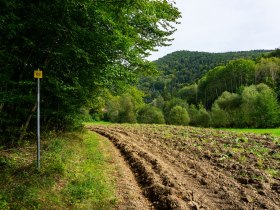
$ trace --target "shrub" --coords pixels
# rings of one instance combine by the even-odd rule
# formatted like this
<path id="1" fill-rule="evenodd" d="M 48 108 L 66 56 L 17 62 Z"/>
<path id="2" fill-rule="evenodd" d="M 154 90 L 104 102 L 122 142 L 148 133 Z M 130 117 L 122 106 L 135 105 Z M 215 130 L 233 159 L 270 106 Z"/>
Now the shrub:
<path id="1" fill-rule="evenodd" d="M 161 110 L 154 106 L 150 105 L 145 105 L 144 107 L 139 110 L 137 120 L 139 123 L 152 124 L 163 124 L 165 123 L 164 116 Z"/>
<path id="2" fill-rule="evenodd" d="M 119 122 L 122 123 L 136 123 L 136 114 L 135 105 L 133 99 L 130 95 L 122 95 L 120 99 L 120 105 L 119 118 Z"/>
<path id="3" fill-rule="evenodd" d="M 172 108 L 170 112 L 169 121 L 170 124 L 181 125 L 188 125 L 190 121 L 189 115 L 186 109 L 180 106 L 176 106 Z"/>
<path id="4" fill-rule="evenodd" d="M 209 113 L 207 111 L 203 106 L 202 104 L 199 105 L 199 109 L 198 109 L 192 104 L 189 108 L 188 110 L 190 114 L 190 121 L 191 125 L 197 126 L 208 127 L 209 127 L 211 118 Z"/>
<path id="5" fill-rule="evenodd" d="M 120 105 L 120 101 L 119 96 L 115 96 L 117 97 L 113 97 L 108 103 L 107 108 L 107 116 L 110 122 L 119 122 L 119 117 Z"/>
<path id="6" fill-rule="evenodd" d="M 190 125 L 192 125 L 197 126 L 197 122 L 198 110 L 194 104 L 191 104 L 188 109 L 188 111 L 190 118 Z"/>
<path id="7" fill-rule="evenodd" d="M 171 115 L 171 111 L 175 106 L 179 106 L 186 109 L 188 106 L 188 104 L 183 100 L 178 98 L 174 98 L 169 101 L 167 101 L 164 105 L 163 111 L 164 113 L 165 119 L 168 124 L 173 124 L 170 120 Z"/>
<path id="8" fill-rule="evenodd" d="M 212 124 L 215 126 L 221 126 L 250 127 L 274 127 L 279 126 L 280 122 L 279 121 L 279 110 L 280 110 L 276 94 L 273 90 L 266 85 L 262 83 L 258 85 L 253 85 L 246 87 L 242 90 L 240 95 L 233 93 L 225 92 L 213 103 L 211 115 L 212 117 Z"/>
<path id="9" fill-rule="evenodd" d="M 212 125 L 215 126 L 221 127 L 230 126 L 236 126 L 240 127 L 244 126 L 243 114 L 240 108 L 240 107 L 242 103 L 242 99 L 240 95 L 235 93 L 231 93 L 226 91 L 222 93 L 222 94 L 214 103 L 212 106 L 212 110 L 211 114 L 212 118 Z"/>
<path id="10" fill-rule="evenodd" d="M 197 124 L 200 126 L 205 127 L 209 127 L 211 118 L 210 119 L 210 115 L 207 111 L 203 106 L 201 103 L 199 106 L 199 108 L 197 120 Z"/>
<path id="11" fill-rule="evenodd" d="M 246 124 L 252 127 L 274 127 L 279 125 L 279 105 L 277 101 L 277 97 L 274 91 L 266 85 L 262 83 L 258 85 L 253 85 L 246 87 L 242 93 L 242 104 L 241 108 L 244 114 L 244 120 Z"/>
<path id="12" fill-rule="evenodd" d="M 227 112 L 219 107 L 217 104 L 213 104 L 210 115 L 211 115 L 211 125 L 215 127 L 228 127 L 230 123 L 229 117 Z"/>

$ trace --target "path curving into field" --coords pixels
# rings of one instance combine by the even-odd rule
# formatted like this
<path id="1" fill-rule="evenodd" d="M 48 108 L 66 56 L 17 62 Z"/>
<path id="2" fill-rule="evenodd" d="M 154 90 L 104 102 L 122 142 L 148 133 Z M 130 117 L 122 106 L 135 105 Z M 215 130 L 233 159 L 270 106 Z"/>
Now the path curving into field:
<path id="1" fill-rule="evenodd" d="M 133 126 L 113 125 L 99 125 L 97 126 L 88 126 L 89 129 L 109 139 L 120 152 L 122 156 L 128 164 L 141 189 L 138 192 L 143 194 L 149 201 L 143 204 L 141 209 L 206 209 L 210 210 L 221 209 L 279 209 L 279 191 L 264 188 L 260 190 L 252 185 L 242 183 L 242 179 L 237 179 L 233 177 L 234 173 L 215 161 L 215 157 L 207 150 L 205 154 L 199 150 L 194 149 L 190 145 L 194 143 L 192 139 L 199 139 L 201 136 L 194 130 L 190 129 L 187 133 L 188 136 L 183 138 L 178 134 L 182 132 L 183 127 L 178 128 L 173 126 L 170 131 L 164 132 L 171 127 L 154 127 L 143 125 L 137 127 Z M 232 166 L 239 170 L 237 163 Z M 276 181 L 276 188 L 279 187 L 279 182 Z"/>

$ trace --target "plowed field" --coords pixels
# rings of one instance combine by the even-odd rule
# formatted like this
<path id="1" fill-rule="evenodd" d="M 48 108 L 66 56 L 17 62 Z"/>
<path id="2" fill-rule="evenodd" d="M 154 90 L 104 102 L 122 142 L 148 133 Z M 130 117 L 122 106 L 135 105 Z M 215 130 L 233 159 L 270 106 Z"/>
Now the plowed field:
<path id="1" fill-rule="evenodd" d="M 280 209 L 280 143 L 278 138 L 269 135 L 239 134 L 226 131 L 179 126 L 153 125 L 100 125 L 87 127 L 92 130 L 109 139 L 120 151 L 133 173 L 144 195 L 149 201 L 149 209 L 207 209 L 212 210 L 219 209 Z"/>

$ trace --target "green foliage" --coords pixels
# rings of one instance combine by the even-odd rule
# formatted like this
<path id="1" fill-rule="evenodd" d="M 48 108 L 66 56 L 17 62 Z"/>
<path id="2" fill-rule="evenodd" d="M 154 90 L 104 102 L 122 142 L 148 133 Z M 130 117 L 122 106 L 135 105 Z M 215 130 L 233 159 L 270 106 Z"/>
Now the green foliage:
<path id="1" fill-rule="evenodd" d="M 190 121 L 189 115 L 186 109 L 180 106 L 177 105 L 175 106 L 171 109 L 169 116 L 169 120 L 167 121 L 171 124 L 178 125 L 188 125 Z"/>
<path id="2" fill-rule="evenodd" d="M 113 208 L 116 201 L 112 180 L 107 176 L 112 170 L 108 164 L 108 158 L 103 157 L 102 149 L 100 144 L 101 139 L 96 135 L 88 131 L 80 133 L 68 133 L 60 135 L 50 134 L 43 142 L 43 147 L 41 163 L 41 170 L 37 171 L 35 167 L 34 155 L 34 151 L 29 148 L 20 148 L 20 149 L 2 153 L 0 150 L 1 158 L 3 153 L 7 162 L 13 162 L 13 164 L 0 165 L 1 172 L 0 175 L 0 185 L 1 189 L 0 196 L 0 209 L 42 209 L 46 208 L 46 203 L 48 209 L 109 209 Z"/>
<path id="3" fill-rule="evenodd" d="M 211 118 L 211 125 L 214 127 L 219 127 L 217 128 L 225 127 L 229 127 L 230 123 L 230 120 L 227 111 L 224 110 L 220 108 L 217 104 L 218 103 L 214 103 L 211 109 L 211 114 L 210 112 Z"/>
<path id="4" fill-rule="evenodd" d="M 199 108 L 197 120 L 197 124 L 203 127 L 209 127 L 211 119 L 210 115 L 201 103 L 199 106 Z"/>
<path id="5" fill-rule="evenodd" d="M 126 123 L 136 123 L 137 119 L 137 114 L 136 114 L 140 108 L 144 105 L 143 99 L 144 95 L 143 92 L 140 91 L 134 87 L 128 86 L 126 92 L 119 96 L 110 96 L 112 97 L 108 99 L 107 105 L 106 107 L 108 120 L 111 122 Z"/>
<path id="6" fill-rule="evenodd" d="M 136 123 L 137 119 L 136 118 L 136 108 L 135 104 L 136 104 L 133 97 L 129 95 L 126 94 L 120 97 L 120 101 L 119 120 L 120 123 Z"/>
<path id="7" fill-rule="evenodd" d="M 211 119 L 210 115 L 207 111 L 202 104 L 200 104 L 198 110 L 193 104 L 189 107 L 188 111 L 190 115 L 190 124 L 195 126 L 208 127 L 209 127 Z"/>
<path id="8" fill-rule="evenodd" d="M 278 48 L 276 49 L 270 53 L 269 52 L 267 57 L 276 57 L 280 58 L 280 48 Z"/>
<path id="9" fill-rule="evenodd" d="M 150 105 L 146 105 L 138 111 L 138 115 L 137 119 L 138 123 L 153 124 L 164 124 L 165 122 L 164 116 L 161 110 L 158 108 L 154 106 Z"/>
<path id="10" fill-rule="evenodd" d="M 139 88 L 144 91 L 147 95 L 146 99 L 148 103 L 160 95 L 166 100 L 170 100 L 174 96 L 185 97 L 185 93 L 186 89 L 182 90 L 178 95 L 178 91 L 185 87 L 186 85 L 190 85 L 198 80 L 210 70 L 218 66 L 223 66 L 227 65 L 229 61 L 242 58 L 247 59 L 254 59 L 269 51 L 261 51 L 230 52 L 224 53 L 212 53 L 202 52 L 180 51 L 174 52 L 163 57 L 155 61 L 158 70 L 160 74 L 157 78 L 145 77 L 141 77 Z M 228 81 L 227 88 L 220 91 L 217 84 L 214 89 L 214 92 L 207 91 L 207 94 L 213 94 L 217 97 L 225 90 L 231 91 L 228 88 L 236 88 L 234 83 L 232 87 Z M 190 103 L 194 103 L 197 105 L 205 97 L 199 96 L 201 97 L 199 101 L 193 100 L 198 98 L 191 95 L 190 98 L 185 98 Z M 223 79 L 215 80 L 218 84 L 225 86 Z M 243 77 L 239 82 L 246 83 Z M 235 76 L 237 77 L 241 75 L 236 74 L 232 79 L 234 82 Z M 209 108 L 208 106 L 211 102 L 206 107 Z"/>
<path id="11" fill-rule="evenodd" d="M 239 107 L 241 104 L 241 100 L 242 100 L 241 96 L 235 93 L 231 93 L 226 91 L 214 102 L 222 109 L 228 111 L 232 110 Z"/>
<path id="12" fill-rule="evenodd" d="M 242 109 L 241 108 L 242 103 L 242 99 L 241 95 L 234 93 L 230 93 L 226 91 L 214 102 L 214 103 L 212 107 L 212 113 L 211 111 L 212 121 L 212 125 L 215 126 L 223 127 L 230 126 L 235 126 L 240 127 L 245 126 L 244 121 L 244 114 Z"/>
<path id="13" fill-rule="evenodd" d="M 262 129 L 246 128 L 225 128 L 227 129 L 223 129 L 226 130 L 233 131 L 241 133 L 248 133 L 246 132 L 253 133 L 267 135 L 273 135 L 273 136 L 272 140 L 273 138 L 275 142 L 273 143 L 280 145 L 280 139 L 276 137 L 274 137 L 275 136 L 280 136 L 280 128 L 268 128 Z"/>
<path id="14" fill-rule="evenodd" d="M 164 76 L 165 75 L 175 74 L 174 82 L 181 84 L 189 84 L 200 78 L 205 73 L 209 70 L 214 68 L 214 67 L 222 65 L 227 65 L 228 61 L 237 59 L 242 58 L 249 58 L 247 59 L 256 58 L 263 53 L 269 51 L 263 51 L 250 51 L 238 52 L 216 53 L 199 52 L 183 51 L 178 51 L 170 54 L 154 62 L 158 65 L 158 69 L 164 72 Z"/>
<path id="15" fill-rule="evenodd" d="M 213 54 L 213 60 L 208 56 L 208 60 L 212 64 L 201 68 L 206 70 L 204 76 L 197 81 L 198 77 L 193 80 L 195 83 L 188 85 L 181 80 L 186 74 L 183 69 L 195 64 L 198 60 L 201 65 L 203 59 L 197 55 L 205 56 L 210 54 L 195 52 L 176 52 L 156 61 L 163 70 L 158 78 L 142 78 L 143 83 L 140 87 L 147 93 L 146 102 L 151 102 L 162 109 L 167 123 L 170 123 L 170 112 L 173 107 L 177 105 L 187 108 L 190 118 L 190 125 L 207 127 L 211 126 L 218 127 L 272 127 L 280 125 L 279 109 L 280 87 L 280 59 L 276 56 L 260 55 L 266 51 L 252 51 L 254 52 Z M 233 55 L 237 55 L 234 60 L 226 59 Z M 218 64 L 214 62 L 220 59 L 224 61 Z M 245 59 L 243 58 L 255 58 L 255 60 Z M 165 102 L 162 107 L 162 98 Z M 186 54 L 185 58 L 179 57 Z M 189 74 L 193 69 L 188 69 Z M 187 103 L 192 104 L 189 108 Z M 210 65 L 212 69 L 207 69 Z M 179 97 L 181 101 L 177 98 L 173 96 Z M 188 75 L 188 79 L 192 78 Z M 211 109 L 211 112 L 206 111 Z"/>
<path id="16" fill-rule="evenodd" d="M 242 93 L 242 104 L 241 109 L 243 113 L 244 119 L 244 123 L 253 127 L 274 127 L 280 125 L 279 119 L 280 115 L 280 108 L 276 96 L 275 92 L 265 84 L 260 84 L 256 86 L 254 85 L 249 87 L 245 87 L 244 91 Z"/>
<path id="17" fill-rule="evenodd" d="M 42 90 L 42 125 L 44 130 L 63 130 L 69 128 L 75 123 L 72 119 L 79 113 L 82 106 L 88 108 L 90 103 L 99 96 L 106 87 L 115 90 L 126 84 L 134 83 L 139 75 L 146 75 L 154 72 L 154 65 L 144 59 L 150 50 L 154 50 L 156 46 L 166 46 L 171 39 L 167 38 L 176 30 L 172 24 L 180 17 L 180 13 L 171 1 L 151 1 L 147 0 L 119 1 L 114 2 L 86 0 L 82 2 L 73 0 L 31 1 L 23 2 L 14 0 L 10 1 L 0 0 L 0 63 L 1 67 L 0 78 L 0 132 L 2 143 L 11 142 L 10 138 L 17 139 L 25 129 L 25 124 L 34 129 L 35 126 L 33 108 L 35 104 L 36 88 L 36 83 L 33 77 L 33 71 L 38 68 L 43 69 Z M 97 107 L 92 107 L 95 114 Z M 33 118 L 29 123 L 26 119 Z"/>
<path id="18" fill-rule="evenodd" d="M 202 102 L 208 108 L 210 108 L 213 102 L 225 91 L 233 92 L 237 92 L 241 86 L 245 86 L 253 84 L 254 80 L 255 65 L 254 61 L 242 59 L 237 59 L 239 60 L 230 61 L 226 66 L 222 66 L 216 67 L 205 74 L 203 78 L 199 80 L 198 85 L 198 100 Z"/>
<path id="19" fill-rule="evenodd" d="M 117 97 L 113 97 L 108 103 L 107 108 L 107 116 L 109 121 L 112 122 L 118 122 L 119 120 L 119 112 L 121 107 L 120 106 L 120 98 L 119 96 L 115 96 Z"/>
<path id="20" fill-rule="evenodd" d="M 276 88 L 280 79 L 280 58 L 276 58 L 272 57 L 274 58 L 262 58 L 258 64 L 256 69 L 255 76 L 256 83 L 264 83 L 268 85 L 273 88 Z"/>
<path id="21" fill-rule="evenodd" d="M 194 104 L 191 104 L 188 109 L 187 111 L 188 111 L 190 118 L 190 125 L 197 126 L 198 126 L 197 121 L 196 119 L 199 113 L 198 114 L 198 110 Z"/>
<path id="22" fill-rule="evenodd" d="M 185 100 L 190 104 L 197 104 L 198 96 L 198 86 L 197 84 L 193 84 L 193 85 L 186 86 L 182 88 L 178 91 L 178 95 L 181 99 Z"/>
<path id="23" fill-rule="evenodd" d="M 170 120 L 171 112 L 172 108 L 176 106 L 178 106 L 182 107 L 186 109 L 188 106 L 188 104 L 183 100 L 179 98 L 173 98 L 169 101 L 166 101 L 163 108 L 163 112 L 165 117 L 165 119 L 168 124 L 172 124 Z"/>
<path id="24" fill-rule="evenodd" d="M 265 84 L 261 84 L 257 85 L 252 85 L 248 87 L 244 87 L 243 92 L 242 90 L 241 95 L 233 93 L 225 92 L 213 103 L 211 115 L 212 117 L 212 124 L 215 126 L 219 126 L 223 127 L 227 126 L 244 127 L 264 127 L 262 128 L 280 126 L 279 117 L 280 109 L 275 92 Z"/>
<path id="25" fill-rule="evenodd" d="M 201 78 L 195 83 L 181 87 L 182 83 L 178 84 L 178 77 L 182 74 L 179 67 L 174 68 L 168 61 L 162 67 L 169 73 L 160 75 L 157 79 L 152 79 L 150 84 L 152 93 L 149 96 L 151 100 L 154 96 L 153 104 L 157 104 L 157 100 L 163 98 L 165 102 L 162 108 L 165 116 L 166 122 L 169 123 L 170 113 L 171 109 L 177 105 L 187 108 L 190 118 L 190 125 L 207 127 L 211 126 L 220 127 L 271 127 L 280 125 L 279 110 L 280 84 L 280 58 L 263 55 L 254 61 L 242 58 L 225 62 L 224 66 L 217 66 L 210 70 Z M 143 86 L 146 92 L 149 82 L 148 78 L 144 78 L 145 82 Z M 177 98 L 171 97 L 175 95 L 183 101 L 181 101 Z M 186 102 L 195 105 L 188 106 Z M 211 112 L 206 111 L 212 107 Z"/>
<path id="26" fill-rule="evenodd" d="M 104 96 L 102 97 L 101 96 L 97 97 L 95 100 L 94 99 L 90 105 L 89 103 L 89 114 L 94 121 L 99 121 L 103 119 L 104 117 L 104 110 L 103 110 L 105 106 L 106 100 L 105 102 Z"/>
<path id="27" fill-rule="evenodd" d="M 160 109 L 163 109 L 164 107 L 165 102 L 163 98 L 164 97 L 159 96 L 159 97 L 154 99 L 152 102 L 153 105 Z"/>

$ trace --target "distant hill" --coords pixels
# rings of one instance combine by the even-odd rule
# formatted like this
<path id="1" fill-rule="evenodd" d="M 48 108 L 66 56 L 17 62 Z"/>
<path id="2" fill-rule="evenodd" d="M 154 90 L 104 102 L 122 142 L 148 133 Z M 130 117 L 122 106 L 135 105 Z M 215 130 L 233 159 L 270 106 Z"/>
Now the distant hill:
<path id="1" fill-rule="evenodd" d="M 216 53 L 200 52 L 188 51 L 177 51 L 167 55 L 155 61 L 157 65 L 157 69 L 161 72 L 163 76 L 166 76 L 172 74 L 176 76 L 176 78 L 174 78 L 178 84 L 187 84 L 192 83 L 196 80 L 202 77 L 204 73 L 213 68 L 220 65 L 225 65 L 228 61 L 241 58 L 255 59 L 263 54 L 273 51 L 271 50 L 254 50 L 252 51 L 242 51 L 236 52 Z"/>
<path id="2" fill-rule="evenodd" d="M 251 51 L 230 52 L 222 53 L 210 53 L 206 52 L 184 51 L 177 51 L 167 55 L 155 61 L 154 61 L 160 74 L 157 78 L 153 78 L 145 77 L 141 78 L 140 82 L 139 89 L 143 90 L 147 95 L 147 102 L 151 101 L 154 98 L 156 98 L 161 95 L 167 100 L 173 95 L 182 87 L 189 84 L 193 83 L 199 79 L 207 72 L 217 66 L 227 64 L 231 60 L 242 58 L 249 59 L 256 59 L 273 51 L 274 50 L 253 50 Z"/>

